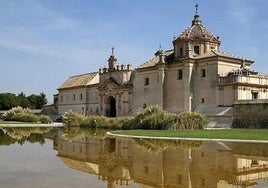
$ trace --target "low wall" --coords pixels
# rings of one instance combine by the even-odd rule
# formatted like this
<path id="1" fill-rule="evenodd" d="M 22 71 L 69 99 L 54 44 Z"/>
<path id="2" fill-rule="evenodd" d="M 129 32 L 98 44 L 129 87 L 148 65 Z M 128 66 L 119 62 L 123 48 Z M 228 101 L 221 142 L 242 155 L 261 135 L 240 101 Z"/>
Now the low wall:
<path id="1" fill-rule="evenodd" d="M 268 128 L 268 100 L 240 100 L 242 101 L 237 101 L 233 106 L 233 110 L 234 116 L 233 123 L 232 127 L 235 128 Z"/>

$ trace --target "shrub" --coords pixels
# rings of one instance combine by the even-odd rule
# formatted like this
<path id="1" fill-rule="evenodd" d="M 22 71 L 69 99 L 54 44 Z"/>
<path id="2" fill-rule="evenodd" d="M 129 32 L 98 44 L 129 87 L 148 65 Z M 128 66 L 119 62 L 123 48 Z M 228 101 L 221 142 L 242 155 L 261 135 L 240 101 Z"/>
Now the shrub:
<path id="1" fill-rule="evenodd" d="M 137 113 L 134 117 L 134 118 L 131 122 L 130 129 L 159 129 L 160 126 L 161 128 L 161 120 L 163 120 L 163 117 L 165 112 L 162 110 L 157 106 L 151 106 L 138 112 Z"/>
<path id="2" fill-rule="evenodd" d="M 105 119 L 108 119 L 103 116 L 91 116 L 87 118 L 82 119 L 84 120 L 82 121 L 81 121 L 80 125 L 83 126 L 89 127 L 92 128 L 102 127 L 106 125 L 107 124 L 107 120 Z"/>
<path id="3" fill-rule="evenodd" d="M 11 121 L 13 120 L 13 116 L 16 114 L 21 113 L 21 114 L 25 113 L 23 114 L 28 114 L 30 113 L 30 109 L 26 108 L 23 108 L 19 106 L 17 107 L 15 107 L 9 110 L 3 114 L 3 119 L 6 121 Z"/>
<path id="4" fill-rule="evenodd" d="M 178 114 L 174 114 L 164 111 L 159 107 L 157 106 L 147 107 L 146 109 L 139 112 L 137 114 L 131 122 L 130 121 L 131 124 L 129 129 L 150 129 L 163 130 L 170 129 L 174 130 L 189 129 L 203 129 L 207 123 L 207 120 L 205 116 L 201 114 L 193 112 L 185 112 Z"/>
<path id="5" fill-rule="evenodd" d="M 86 117 L 80 114 L 73 112 L 66 113 L 64 116 L 68 125 L 80 126 L 85 127 L 94 128 L 117 129 L 142 129 L 159 130 L 174 129 L 172 130 L 193 129 L 203 129 L 207 122 L 206 117 L 201 114 L 193 112 L 184 112 L 180 114 L 174 114 L 163 111 L 160 107 L 156 106 L 152 106 L 138 112 L 134 117 L 124 117 L 110 118 L 102 116 L 94 116 Z"/>
<path id="6" fill-rule="evenodd" d="M 205 116 L 199 113 L 193 112 L 183 112 L 178 115 L 178 123 L 180 123 L 180 129 L 203 129 L 207 123 L 207 120 Z"/>
<path id="7" fill-rule="evenodd" d="M 24 113 L 17 113 L 16 115 L 15 113 L 11 119 L 11 121 L 15 121 L 28 122 L 38 122 L 39 119 L 37 115 Z"/>
<path id="8" fill-rule="evenodd" d="M 40 116 L 39 117 L 39 121 L 42 123 L 47 124 L 52 122 L 49 116 L 42 115 Z"/>
<path id="9" fill-rule="evenodd" d="M 63 122 L 67 124 L 67 125 L 74 126 L 80 126 L 81 122 L 85 119 L 85 116 L 76 112 L 69 111 L 71 112 L 65 112 L 63 116 Z"/>
<path id="10" fill-rule="evenodd" d="M 111 118 L 106 117 L 102 116 L 91 116 L 87 118 L 85 118 L 80 122 L 80 126 L 84 127 L 95 128 L 115 129 L 122 129 L 123 125 L 127 123 L 128 119 L 128 118 L 125 117 Z"/>
<path id="11" fill-rule="evenodd" d="M 30 109 L 26 108 L 23 108 L 19 106 L 11 109 L 3 114 L 3 119 L 6 121 L 13 121 L 28 122 L 32 122 L 32 123 L 36 122 L 47 123 L 51 123 L 51 119 L 47 116 L 45 116 L 43 115 L 38 117 L 37 115 L 33 114 L 30 113 Z"/>

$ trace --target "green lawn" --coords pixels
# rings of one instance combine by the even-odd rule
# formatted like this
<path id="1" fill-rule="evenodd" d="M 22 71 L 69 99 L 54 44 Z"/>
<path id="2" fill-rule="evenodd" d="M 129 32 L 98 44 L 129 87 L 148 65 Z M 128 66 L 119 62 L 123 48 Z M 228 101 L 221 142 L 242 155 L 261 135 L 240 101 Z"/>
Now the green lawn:
<path id="1" fill-rule="evenodd" d="M 268 140 L 268 129 L 221 129 L 217 130 L 213 129 L 215 130 L 183 130 L 179 131 L 167 130 L 128 130 L 112 131 L 112 133 L 117 134 L 129 135 L 136 136 L 141 136 L 160 137 L 169 137 L 190 138 L 198 138 L 219 139 L 229 139 L 250 140 Z"/>

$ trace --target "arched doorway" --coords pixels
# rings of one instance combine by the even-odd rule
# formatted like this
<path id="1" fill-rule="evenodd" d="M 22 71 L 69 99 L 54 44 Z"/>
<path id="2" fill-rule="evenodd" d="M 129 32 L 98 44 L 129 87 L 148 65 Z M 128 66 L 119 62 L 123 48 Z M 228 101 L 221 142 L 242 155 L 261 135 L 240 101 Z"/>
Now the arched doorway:
<path id="1" fill-rule="evenodd" d="M 114 97 L 110 96 L 107 100 L 107 104 L 106 115 L 108 117 L 116 117 L 116 99 Z"/>

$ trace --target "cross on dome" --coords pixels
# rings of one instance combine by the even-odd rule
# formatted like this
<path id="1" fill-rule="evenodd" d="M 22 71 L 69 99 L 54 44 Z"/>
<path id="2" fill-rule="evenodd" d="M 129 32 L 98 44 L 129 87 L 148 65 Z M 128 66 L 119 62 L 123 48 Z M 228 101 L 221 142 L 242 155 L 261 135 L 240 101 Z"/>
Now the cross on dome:
<path id="1" fill-rule="evenodd" d="M 112 57 L 114 54 L 114 49 L 116 48 L 112 47 L 111 51 L 112 49 Z"/>
<path id="2" fill-rule="evenodd" d="M 195 14 L 198 15 L 198 8 L 199 4 L 197 2 L 195 6 L 196 10 Z"/>

